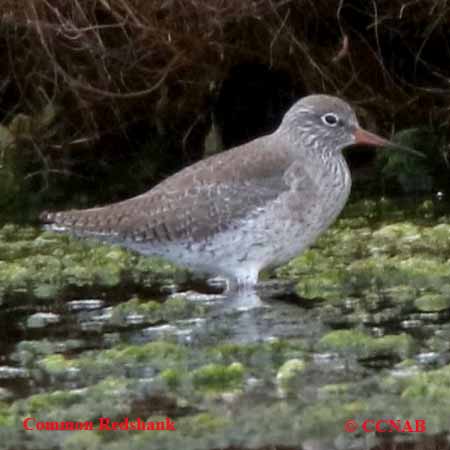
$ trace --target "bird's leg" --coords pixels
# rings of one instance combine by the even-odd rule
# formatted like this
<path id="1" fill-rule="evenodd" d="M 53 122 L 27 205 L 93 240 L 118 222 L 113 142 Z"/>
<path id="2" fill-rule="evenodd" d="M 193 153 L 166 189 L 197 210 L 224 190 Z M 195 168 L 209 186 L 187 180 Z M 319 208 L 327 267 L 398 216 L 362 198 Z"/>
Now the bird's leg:
<path id="1" fill-rule="evenodd" d="M 229 276 L 225 279 L 226 283 L 226 288 L 224 292 L 226 294 L 244 291 L 254 290 L 257 284 L 258 280 L 258 275 L 259 271 L 254 269 L 242 268 L 241 270 L 234 272 L 233 276 Z"/>
<path id="2" fill-rule="evenodd" d="M 254 290 L 256 285 L 257 285 L 258 281 L 259 270 L 251 268 L 246 268 L 239 271 L 236 275 L 236 289 L 239 291 L 245 291 Z"/>
<path id="3" fill-rule="evenodd" d="M 226 297 L 226 301 L 224 307 L 228 310 L 236 310 L 245 311 L 264 306 L 255 288 L 258 277 L 258 271 L 242 271 L 241 276 L 231 278 L 227 278 L 227 288 L 224 293 Z"/>

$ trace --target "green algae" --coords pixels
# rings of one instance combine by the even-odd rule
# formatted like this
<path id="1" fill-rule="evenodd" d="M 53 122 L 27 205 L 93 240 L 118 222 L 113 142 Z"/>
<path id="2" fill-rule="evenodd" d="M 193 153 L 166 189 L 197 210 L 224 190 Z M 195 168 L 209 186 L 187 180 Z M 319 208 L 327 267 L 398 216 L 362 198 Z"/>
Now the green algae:
<path id="1" fill-rule="evenodd" d="M 114 419 L 119 418 L 130 412 L 130 381 L 108 377 L 100 382 L 85 389 L 69 390 L 57 390 L 40 394 L 34 394 L 25 399 L 16 401 L 9 406 L 9 417 L 14 418 L 13 425 L 10 429 L 9 434 L 17 433 L 16 439 L 20 441 L 20 435 L 23 431 L 19 426 L 22 422 L 23 418 L 32 417 L 39 421 L 76 421 L 85 422 L 106 416 Z M 68 433 L 55 431 L 51 431 L 44 440 L 49 439 L 59 440 Z"/>
<path id="2" fill-rule="evenodd" d="M 321 400 L 333 399 L 338 398 L 346 398 L 351 391 L 352 387 L 351 383 L 339 383 L 337 384 L 328 384 L 323 386 L 318 389 L 318 398 Z"/>
<path id="3" fill-rule="evenodd" d="M 137 298 L 133 298 L 126 302 L 121 303 L 113 308 L 110 321 L 114 325 L 122 325 L 127 323 L 127 318 L 131 315 L 136 315 L 141 316 L 143 321 L 147 323 L 155 323 L 162 319 L 161 304 L 156 301 L 149 301 L 145 302 Z"/>
<path id="4" fill-rule="evenodd" d="M 63 355 L 59 354 L 53 354 L 42 358 L 39 362 L 43 370 L 44 370 L 50 375 L 60 375 L 64 373 L 68 370 L 73 367 L 72 363 L 66 359 Z"/>
<path id="5" fill-rule="evenodd" d="M 448 403 L 450 400 L 450 364 L 444 367 L 436 370 L 431 370 L 427 372 L 422 372 L 409 378 L 407 382 L 403 382 L 404 388 L 401 393 L 401 397 L 425 401 L 426 400 L 444 402 Z"/>
<path id="6" fill-rule="evenodd" d="M 278 386 L 283 393 L 288 393 L 289 391 L 293 391 L 298 390 L 299 386 L 299 381 L 301 381 L 301 376 L 304 372 L 306 367 L 305 361 L 295 358 L 287 361 L 280 367 L 276 376 L 276 379 Z"/>
<path id="7" fill-rule="evenodd" d="M 364 201 L 350 206 L 347 215 L 319 239 L 314 248 L 306 252 L 278 271 L 279 276 L 298 280 L 297 290 L 302 297 L 333 300 L 359 292 L 360 288 L 376 284 L 389 288 L 408 285 L 421 286 L 424 279 L 428 287 L 435 288 L 449 275 L 445 255 L 450 258 L 450 226 L 444 223 L 432 226 L 418 225 L 410 221 L 399 222 L 370 227 L 368 220 L 379 219 L 381 210 L 388 208 L 383 202 Z M 0 231 L 0 245 L 2 252 L 0 263 L 0 280 L 3 292 L 27 292 L 40 299 L 53 299 L 68 286 L 100 286 L 111 288 L 118 286 L 126 277 L 143 286 L 148 286 L 157 281 L 168 282 L 183 276 L 184 272 L 160 259 L 139 257 L 117 247 L 105 245 L 98 245 L 47 232 L 39 233 L 35 228 L 21 228 L 14 225 L 5 225 Z M 364 211 L 364 217 L 354 217 L 358 211 Z"/>
<path id="8" fill-rule="evenodd" d="M 83 340 L 75 339 L 68 339 L 61 341 L 51 341 L 47 339 L 41 339 L 43 340 L 23 341 L 18 342 L 15 350 L 11 355 L 12 360 L 17 361 L 21 366 L 30 367 L 43 360 L 48 356 L 52 356 L 56 357 L 55 361 L 58 361 L 60 357 L 59 353 L 65 352 L 69 352 L 78 350 L 86 345 Z"/>
<path id="9" fill-rule="evenodd" d="M 297 423 L 301 423 L 302 431 L 306 436 L 337 436 L 343 429 L 344 424 L 350 419 L 358 419 L 368 413 L 371 410 L 369 401 L 361 400 L 326 399 L 317 401 L 312 404 L 306 406 L 300 411 L 295 413 Z"/>
<path id="10" fill-rule="evenodd" d="M 162 367 L 166 367 L 172 363 L 179 363 L 184 361 L 189 353 L 189 350 L 174 343 L 162 341 L 156 341 L 141 345 L 122 345 L 103 351 L 90 353 L 84 358 L 78 359 L 80 368 L 86 368 L 90 367 L 89 361 L 92 357 L 96 359 L 96 363 L 105 366 L 121 366 L 129 364 L 146 363 L 151 363 Z"/>
<path id="11" fill-rule="evenodd" d="M 318 344 L 318 348 L 323 351 L 327 351 L 358 352 L 365 351 L 366 348 L 371 339 L 367 334 L 357 330 L 337 330 L 332 332 L 331 332 L 322 337 Z"/>
<path id="12" fill-rule="evenodd" d="M 198 368 L 192 373 L 194 385 L 200 390 L 216 392 L 239 389 L 242 385 L 245 373 L 245 368 L 241 363 L 235 362 L 227 366 L 212 363 Z"/>
<path id="13" fill-rule="evenodd" d="M 177 344 L 164 341 L 156 341 L 141 345 L 130 345 L 120 344 L 110 349 L 93 351 L 89 350 L 84 352 L 78 357 L 72 358 L 59 354 L 49 354 L 41 358 L 39 354 L 33 354 L 21 352 L 20 358 L 27 361 L 27 366 L 34 368 L 36 374 L 41 373 L 64 380 L 73 380 L 75 376 L 84 385 L 111 375 L 118 377 L 126 376 L 131 367 L 136 373 L 143 372 L 149 369 L 154 372 L 159 372 L 173 368 L 176 372 L 184 370 L 191 352 L 186 348 Z"/>
<path id="14" fill-rule="evenodd" d="M 349 206 L 346 210 L 346 217 L 342 218 L 315 243 L 313 248 L 292 261 L 277 272 L 280 277 L 298 280 L 297 290 L 301 296 L 309 298 L 319 298 L 336 301 L 348 296 L 360 296 L 361 291 L 369 289 L 416 290 L 426 288 L 439 292 L 450 276 L 448 260 L 450 256 L 450 228 L 448 224 L 426 224 L 420 219 L 428 214 L 429 208 L 420 208 L 413 213 L 413 219 L 399 221 L 400 216 L 406 214 L 400 209 L 390 213 L 395 219 L 395 223 L 386 223 L 380 220 L 383 216 L 382 211 L 390 208 L 389 202 L 379 202 L 363 201 Z M 367 218 L 371 218 L 374 222 L 368 227 Z M 407 300 L 415 300 L 416 292 Z M 363 221 L 355 214 L 364 214 Z"/>
<path id="15" fill-rule="evenodd" d="M 89 432 L 27 436 L 34 448 L 138 449 L 155 450 L 265 447 L 268 442 L 295 446 L 313 436 L 336 438 L 349 418 L 360 421 L 368 417 L 425 417 L 434 431 L 448 429 L 449 370 L 443 359 L 430 364 L 418 362 L 423 354 L 448 351 L 448 324 L 442 323 L 449 294 L 450 227 L 443 218 L 430 221 L 426 218 L 435 212 L 430 204 L 424 205 L 411 215 L 395 209 L 391 201 L 363 202 L 350 206 L 343 217 L 312 248 L 277 271 L 278 276 L 295 281 L 301 296 L 325 301 L 304 302 L 282 315 L 284 303 L 270 302 L 270 326 L 254 341 L 223 342 L 229 335 L 221 329 L 242 320 L 243 312 L 209 317 L 206 307 L 177 296 L 164 301 L 132 291 L 100 312 L 108 332 L 83 333 L 83 339 L 65 339 L 55 334 L 49 339 L 34 339 L 17 343 L 11 358 L 21 367 L 29 368 L 30 384 L 51 392 L 24 394 L 24 398 L 0 403 L 0 439 L 21 445 L 22 434 L 14 432 L 24 414 L 33 412 L 40 418 L 68 418 L 85 420 L 106 415 L 118 418 L 137 414 L 146 419 L 157 413 L 176 417 L 177 433 L 127 433 L 111 435 Z M 69 286 L 116 288 L 126 279 L 149 287 L 157 282 L 173 282 L 184 272 L 161 260 L 139 257 L 113 246 L 85 244 L 75 239 L 8 225 L 0 230 L 0 280 L 6 293 L 27 292 L 32 300 L 48 302 Z M 193 330 L 181 338 L 169 334 L 156 338 L 139 334 L 139 329 L 164 322 L 176 327 L 178 319 L 200 318 L 209 323 L 208 338 L 198 338 Z M 291 314 L 299 319 L 298 332 L 275 337 Z M 257 324 L 264 313 L 257 310 L 248 314 Z M 436 318 L 416 312 L 440 312 Z M 254 323 L 242 321 L 243 328 Z"/>
<path id="16" fill-rule="evenodd" d="M 230 364 L 235 361 L 260 369 L 264 366 L 266 370 L 277 369 L 283 364 L 286 359 L 303 357 L 306 345 L 303 341 L 293 339 L 289 341 L 280 339 L 274 339 L 269 342 L 255 343 L 242 343 L 238 344 L 228 343 L 220 343 L 216 345 L 208 350 L 208 359 L 221 364 Z"/>
<path id="17" fill-rule="evenodd" d="M 322 337 L 318 343 L 318 349 L 322 351 L 330 351 L 339 352 L 346 355 L 353 355 L 359 357 L 371 357 L 390 354 L 405 358 L 412 354 L 415 348 L 415 343 L 413 338 L 409 335 L 405 333 L 398 335 L 387 335 L 379 338 L 375 338 L 363 332 L 356 330 L 337 330 L 328 333 Z"/>
<path id="18" fill-rule="evenodd" d="M 232 420 L 222 415 L 216 415 L 209 413 L 200 413 L 202 414 L 197 414 L 190 417 L 184 418 L 179 422 L 178 430 L 197 437 L 202 437 L 212 433 L 228 429 L 232 424 Z"/>
<path id="19" fill-rule="evenodd" d="M 160 376 L 166 383 L 169 388 L 173 390 L 180 386 L 185 375 L 185 373 L 178 371 L 180 370 L 170 369 L 166 369 L 161 372 Z"/>
<path id="20" fill-rule="evenodd" d="M 23 402 L 19 402 L 17 406 L 25 413 L 42 415 L 46 413 L 50 415 L 53 411 L 64 410 L 79 402 L 83 401 L 83 396 L 81 392 L 59 391 L 55 391 L 53 392 L 33 395 Z"/>
<path id="21" fill-rule="evenodd" d="M 341 276 L 339 272 L 330 273 L 323 274 L 319 277 L 304 277 L 296 286 L 296 291 L 303 297 L 314 299 L 327 299 L 329 300 L 334 299 L 340 296 L 342 292 L 341 280 L 342 280 Z"/>
<path id="22" fill-rule="evenodd" d="M 430 312 L 438 312 L 450 309 L 450 296 L 434 293 L 436 294 L 425 294 L 416 299 L 414 304 L 419 311 Z"/>
<path id="23" fill-rule="evenodd" d="M 381 294 L 392 301 L 397 304 L 408 304 L 413 302 L 417 298 L 419 290 L 411 286 L 403 285 L 395 286 L 385 288 L 382 290 Z"/>
<path id="24" fill-rule="evenodd" d="M 15 418 L 13 414 L 11 414 L 10 407 L 6 402 L 2 401 L 0 401 L 0 428 L 4 427 L 11 428 L 15 425 Z"/>
<path id="25" fill-rule="evenodd" d="M 0 261 L 0 283 L 6 295 L 25 292 L 40 299 L 53 299 L 68 287 L 97 286 L 107 288 L 117 287 L 126 279 L 132 278 L 135 283 L 145 286 L 182 279 L 186 276 L 186 271 L 177 268 L 161 259 L 140 257 L 116 246 L 100 245 L 98 243 L 81 241 L 68 236 L 45 232 L 40 232 L 34 228 L 22 228 L 15 225 L 7 224 L 0 229 L 0 249 L 2 255 Z"/>
<path id="26" fill-rule="evenodd" d="M 84 431 L 80 431 L 71 433 L 64 442 L 63 447 L 64 450 L 100 450 L 102 442 L 101 436 L 94 432 Z"/>

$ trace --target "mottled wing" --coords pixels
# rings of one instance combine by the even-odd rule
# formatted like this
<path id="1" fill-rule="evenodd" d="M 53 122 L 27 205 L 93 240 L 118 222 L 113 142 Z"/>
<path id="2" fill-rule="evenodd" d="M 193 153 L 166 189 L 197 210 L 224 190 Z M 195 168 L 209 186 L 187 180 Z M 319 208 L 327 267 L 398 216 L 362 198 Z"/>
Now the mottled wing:
<path id="1" fill-rule="evenodd" d="M 148 241 L 158 243 L 187 239 L 202 240 L 231 227 L 240 220 L 254 213 L 289 189 L 285 174 L 290 165 L 290 160 L 285 151 L 271 152 L 264 151 L 265 146 L 269 144 L 270 136 L 263 140 L 257 140 L 238 148 L 220 154 L 189 167 L 169 178 L 146 193 L 128 200 L 99 208 L 52 213 L 45 215 L 43 220 L 54 224 L 58 228 L 80 234 L 106 237 L 111 236 L 138 241 Z"/>

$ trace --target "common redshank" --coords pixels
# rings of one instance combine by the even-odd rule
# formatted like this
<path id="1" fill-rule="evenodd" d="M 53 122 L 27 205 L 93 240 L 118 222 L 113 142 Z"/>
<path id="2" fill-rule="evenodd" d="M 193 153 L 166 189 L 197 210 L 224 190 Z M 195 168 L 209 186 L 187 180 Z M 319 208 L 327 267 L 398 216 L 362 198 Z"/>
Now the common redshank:
<path id="1" fill-rule="evenodd" d="M 342 152 L 345 147 L 359 144 L 382 147 L 390 142 L 361 128 L 352 108 L 340 98 L 324 95 L 310 95 L 296 102 L 287 112 L 275 132 L 195 163 L 175 174 L 141 195 L 116 203 L 96 208 L 45 213 L 40 217 L 56 231 L 67 231 L 79 236 L 90 237 L 121 245 L 146 255 L 159 255 L 195 271 L 224 276 L 235 286 L 251 286 L 257 283 L 259 272 L 265 268 L 278 266 L 288 261 L 311 245 L 321 233 L 332 224 L 345 205 L 351 189 L 351 176 Z"/>

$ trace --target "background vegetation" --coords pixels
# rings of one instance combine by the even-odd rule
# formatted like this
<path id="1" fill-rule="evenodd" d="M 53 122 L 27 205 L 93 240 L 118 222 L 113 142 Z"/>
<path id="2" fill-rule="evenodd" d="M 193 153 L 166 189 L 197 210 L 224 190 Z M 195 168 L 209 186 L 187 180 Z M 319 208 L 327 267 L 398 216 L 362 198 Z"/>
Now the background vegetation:
<path id="1" fill-rule="evenodd" d="M 70 203 L 82 205 L 118 199 L 140 192 L 179 168 L 198 159 L 208 152 L 235 145 L 275 128 L 285 109 L 300 96 L 314 92 L 333 93 L 353 102 L 366 126 L 388 136 L 404 129 L 402 137 L 430 154 L 430 164 L 412 172 L 412 189 L 436 190 L 448 188 L 447 156 L 450 82 L 450 2 L 443 0 L 224 0 L 73 0 L 2 0 L 0 30 L 0 124 L 0 205 L 3 211 L 25 211 Z M 390 161 L 385 186 L 405 187 L 405 183 L 389 167 L 405 168 L 404 162 Z M 352 160 L 353 167 L 365 166 L 369 158 L 364 151 Z"/>

